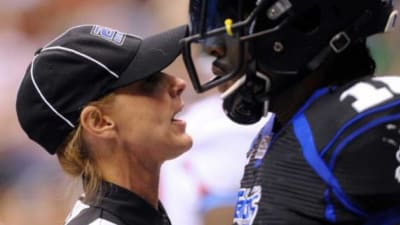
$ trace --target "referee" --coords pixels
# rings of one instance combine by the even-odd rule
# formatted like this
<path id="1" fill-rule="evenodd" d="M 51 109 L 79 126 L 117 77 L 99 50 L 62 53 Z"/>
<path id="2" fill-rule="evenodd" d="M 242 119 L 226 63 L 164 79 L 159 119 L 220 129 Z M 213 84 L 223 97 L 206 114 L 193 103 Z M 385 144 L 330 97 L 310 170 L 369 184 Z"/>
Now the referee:
<path id="1" fill-rule="evenodd" d="M 37 51 L 23 79 L 18 92 L 16 107 L 20 124 L 29 137 L 40 145 L 50 154 L 56 154 L 61 165 L 65 172 L 82 180 L 84 193 L 76 203 L 65 221 L 66 225 L 169 225 L 170 221 L 158 197 L 159 178 L 161 165 L 167 160 L 175 158 L 189 149 L 192 144 L 192 138 L 185 132 L 186 122 L 175 117 L 184 107 L 181 95 L 187 84 L 181 79 L 161 71 L 176 59 L 181 49 L 178 41 L 186 35 L 186 25 L 144 39 L 99 25 L 82 25 L 70 29 Z"/>

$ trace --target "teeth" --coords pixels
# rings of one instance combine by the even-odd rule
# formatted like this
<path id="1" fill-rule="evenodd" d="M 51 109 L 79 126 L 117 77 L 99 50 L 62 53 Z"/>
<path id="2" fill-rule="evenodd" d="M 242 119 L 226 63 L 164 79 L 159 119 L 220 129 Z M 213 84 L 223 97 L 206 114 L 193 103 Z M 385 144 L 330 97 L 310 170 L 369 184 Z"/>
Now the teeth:
<path id="1" fill-rule="evenodd" d="M 177 112 L 173 115 L 173 119 L 176 120 L 176 118 L 179 112 Z"/>
<path id="2" fill-rule="evenodd" d="M 181 120 L 176 118 L 181 111 L 182 111 L 183 107 L 183 105 L 177 110 L 179 111 L 176 111 L 173 115 L 172 121 L 174 121 Z"/>

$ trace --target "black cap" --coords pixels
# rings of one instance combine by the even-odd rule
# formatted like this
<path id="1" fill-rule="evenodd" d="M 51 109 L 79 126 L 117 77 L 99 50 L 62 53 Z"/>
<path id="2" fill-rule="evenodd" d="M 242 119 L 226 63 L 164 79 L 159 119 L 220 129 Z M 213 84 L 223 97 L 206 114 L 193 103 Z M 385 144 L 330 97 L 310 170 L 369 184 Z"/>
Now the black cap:
<path id="1" fill-rule="evenodd" d="M 118 88 L 143 79 L 162 70 L 174 61 L 180 53 L 181 47 L 179 41 L 186 35 L 187 27 L 181 26 L 144 39 L 140 37 L 97 25 L 84 25 L 71 28 L 36 52 L 34 57 L 26 72 L 18 91 L 16 106 L 17 113 L 20 124 L 29 137 L 47 150 L 50 154 L 54 154 L 56 150 L 64 141 L 66 137 L 79 123 L 80 111 L 86 104 L 103 96 Z"/>

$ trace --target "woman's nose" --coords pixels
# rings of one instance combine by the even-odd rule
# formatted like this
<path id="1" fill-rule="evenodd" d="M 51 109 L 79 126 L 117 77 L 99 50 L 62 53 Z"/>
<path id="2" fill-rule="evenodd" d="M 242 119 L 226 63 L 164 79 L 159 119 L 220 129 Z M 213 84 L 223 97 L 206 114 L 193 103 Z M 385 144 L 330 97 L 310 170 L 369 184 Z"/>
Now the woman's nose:
<path id="1" fill-rule="evenodd" d="M 173 80 L 173 84 L 171 90 L 172 93 L 171 93 L 173 97 L 180 96 L 186 88 L 186 84 L 185 80 L 181 79 L 182 78 L 176 77 L 174 75 Z"/>

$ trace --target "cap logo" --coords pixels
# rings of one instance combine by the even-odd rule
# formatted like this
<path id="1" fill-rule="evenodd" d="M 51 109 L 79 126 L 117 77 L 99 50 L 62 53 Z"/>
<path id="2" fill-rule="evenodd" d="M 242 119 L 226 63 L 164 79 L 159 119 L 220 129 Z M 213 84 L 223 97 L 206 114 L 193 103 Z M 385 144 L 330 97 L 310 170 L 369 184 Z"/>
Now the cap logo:
<path id="1" fill-rule="evenodd" d="M 123 33 L 119 31 L 106 27 L 95 25 L 91 31 L 91 35 L 96 36 L 111 42 L 115 44 L 120 46 L 123 45 L 125 38 L 126 35 Z"/>

